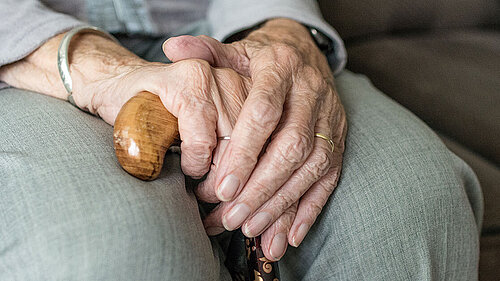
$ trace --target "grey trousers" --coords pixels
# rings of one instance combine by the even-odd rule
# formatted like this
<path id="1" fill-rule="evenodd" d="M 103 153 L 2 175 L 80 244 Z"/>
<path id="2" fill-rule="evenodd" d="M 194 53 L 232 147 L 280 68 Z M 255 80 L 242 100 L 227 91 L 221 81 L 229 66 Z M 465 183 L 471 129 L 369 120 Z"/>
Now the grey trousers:
<path id="1" fill-rule="evenodd" d="M 168 153 L 160 179 L 152 182 L 143 182 L 132 177 L 121 169 L 115 157 L 112 142 L 112 127 L 97 118 L 82 112 L 66 102 L 31 92 L 11 88 L 0 90 L 0 280 L 231 280 L 223 262 L 225 257 L 222 245 L 231 237 L 227 233 L 216 238 L 208 238 L 204 231 L 197 202 L 181 171 L 178 154 Z M 375 89 L 365 77 L 344 71 L 335 81 L 347 114 L 349 128 L 342 176 L 336 190 L 301 246 L 297 249 L 290 247 L 279 265 L 284 280 L 477 280 L 479 244 L 478 236 L 482 217 L 482 194 L 474 173 L 463 161 L 449 151 L 432 131 L 412 114 Z"/>

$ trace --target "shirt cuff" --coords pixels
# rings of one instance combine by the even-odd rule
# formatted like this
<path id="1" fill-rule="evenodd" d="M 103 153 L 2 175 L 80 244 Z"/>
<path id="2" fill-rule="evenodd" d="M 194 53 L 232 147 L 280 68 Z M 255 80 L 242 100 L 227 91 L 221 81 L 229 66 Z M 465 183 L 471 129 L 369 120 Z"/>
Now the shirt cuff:
<path id="1" fill-rule="evenodd" d="M 323 19 L 318 5 L 315 0 L 241 0 L 237 1 L 231 0 L 214 0 L 212 3 L 208 13 L 208 20 L 210 24 L 213 37 L 221 41 L 223 41 L 232 35 L 236 33 L 252 27 L 266 20 L 279 17 L 292 19 L 305 25 L 316 28 L 330 38 L 333 42 L 334 52 L 327 57 L 330 65 L 335 75 L 341 72 L 345 65 L 347 60 L 347 56 L 344 44 L 337 32 Z"/>

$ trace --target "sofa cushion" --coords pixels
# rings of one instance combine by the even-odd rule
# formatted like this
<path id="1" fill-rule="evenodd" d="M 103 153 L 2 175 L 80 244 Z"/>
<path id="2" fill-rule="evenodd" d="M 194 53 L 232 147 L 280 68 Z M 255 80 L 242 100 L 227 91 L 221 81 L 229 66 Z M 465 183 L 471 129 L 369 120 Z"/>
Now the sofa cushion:
<path id="1" fill-rule="evenodd" d="M 479 280 L 484 281 L 498 281 L 500 264 L 500 235 L 482 235 L 480 243 L 480 250 L 479 273 Z"/>
<path id="2" fill-rule="evenodd" d="M 476 26 L 484 24 L 498 23 L 500 15 L 500 1 L 494 0 L 365 0 L 361 1 L 351 0 L 320 0 L 319 4 L 326 20 L 330 22 L 344 39 L 350 39 L 354 37 L 414 29 L 427 29 Z"/>
<path id="3" fill-rule="evenodd" d="M 500 31 L 463 30 L 409 35 L 393 35 L 348 45 L 349 62 L 347 68 L 367 75 L 377 87 L 413 112 L 432 127 L 500 166 L 500 142 L 497 135 L 500 130 Z"/>

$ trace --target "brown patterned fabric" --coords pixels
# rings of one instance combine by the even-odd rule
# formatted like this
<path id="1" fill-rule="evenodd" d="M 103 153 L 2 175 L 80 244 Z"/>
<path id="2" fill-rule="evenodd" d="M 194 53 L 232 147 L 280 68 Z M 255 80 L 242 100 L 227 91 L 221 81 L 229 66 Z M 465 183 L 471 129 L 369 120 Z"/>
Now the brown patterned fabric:
<path id="1" fill-rule="evenodd" d="M 476 26 L 498 22 L 500 14 L 500 1 L 494 0 L 365 0 L 361 1 L 351 0 L 319 0 L 320 6 L 325 17 L 339 33 L 344 40 L 362 36 L 416 29 L 427 29 Z"/>

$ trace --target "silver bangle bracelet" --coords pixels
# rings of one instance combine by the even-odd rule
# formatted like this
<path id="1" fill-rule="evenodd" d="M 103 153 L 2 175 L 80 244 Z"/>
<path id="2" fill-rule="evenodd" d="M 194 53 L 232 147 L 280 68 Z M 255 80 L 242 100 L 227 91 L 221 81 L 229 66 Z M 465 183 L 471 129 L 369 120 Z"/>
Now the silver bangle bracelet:
<path id="1" fill-rule="evenodd" d="M 70 103 L 77 107 L 72 95 L 72 79 L 70 75 L 69 66 L 68 50 L 71 41 L 74 36 L 79 33 L 91 33 L 103 36 L 110 39 L 119 44 L 118 40 L 106 31 L 97 27 L 91 26 L 80 26 L 72 29 L 66 33 L 61 42 L 58 49 L 57 63 L 60 76 L 66 90 L 67 90 L 68 94 L 67 98 Z"/>

